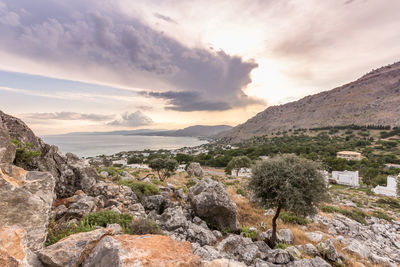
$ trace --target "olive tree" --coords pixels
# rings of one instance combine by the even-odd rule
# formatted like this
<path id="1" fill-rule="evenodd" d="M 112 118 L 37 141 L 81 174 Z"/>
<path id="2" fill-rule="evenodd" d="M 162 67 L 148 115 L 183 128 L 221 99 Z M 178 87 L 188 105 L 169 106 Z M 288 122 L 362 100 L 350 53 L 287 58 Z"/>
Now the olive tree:
<path id="1" fill-rule="evenodd" d="M 251 165 L 251 159 L 246 156 L 236 156 L 238 157 L 233 157 L 228 164 L 227 167 L 228 170 L 232 170 L 232 169 L 236 171 L 236 175 L 237 177 L 240 169 L 241 168 L 250 167 Z"/>
<path id="2" fill-rule="evenodd" d="M 255 197 L 260 200 L 263 206 L 267 208 L 277 208 L 272 220 L 272 234 L 269 245 L 273 247 L 276 245 L 277 238 L 276 234 L 277 226 L 276 222 L 282 210 L 292 212 L 298 216 L 304 217 L 308 215 L 312 215 L 316 213 L 316 205 L 324 199 L 327 190 L 319 164 L 309 160 L 290 154 L 285 154 L 257 163 L 252 169 L 252 176 L 249 182 L 249 187 L 253 192 Z"/>
<path id="3" fill-rule="evenodd" d="M 176 160 L 172 159 L 161 158 L 157 158 L 150 161 L 149 167 L 156 171 L 159 179 L 163 181 L 172 175 L 172 173 L 176 170 L 178 166 L 178 162 Z"/>

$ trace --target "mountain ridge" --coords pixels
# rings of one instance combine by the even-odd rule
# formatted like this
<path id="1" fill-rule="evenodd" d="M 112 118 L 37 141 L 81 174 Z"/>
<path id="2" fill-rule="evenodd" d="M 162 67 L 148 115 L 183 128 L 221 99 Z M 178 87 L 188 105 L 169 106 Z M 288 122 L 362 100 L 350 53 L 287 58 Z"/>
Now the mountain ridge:
<path id="1" fill-rule="evenodd" d="M 255 136 L 261 136 L 273 132 L 299 128 L 310 128 L 353 124 L 362 125 L 374 124 L 375 125 L 383 125 L 400 126 L 400 62 L 399 62 L 373 70 L 354 81 L 330 90 L 307 96 L 299 100 L 281 105 L 273 106 L 269 107 L 248 120 L 246 122 L 235 127 L 228 132 L 217 135 L 216 138 L 226 142 L 233 143 L 248 139 Z"/>

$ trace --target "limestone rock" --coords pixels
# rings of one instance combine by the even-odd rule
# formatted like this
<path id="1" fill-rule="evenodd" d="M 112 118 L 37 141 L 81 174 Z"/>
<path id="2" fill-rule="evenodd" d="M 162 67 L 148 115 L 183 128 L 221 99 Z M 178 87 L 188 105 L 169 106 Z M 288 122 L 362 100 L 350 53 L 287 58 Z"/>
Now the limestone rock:
<path id="1" fill-rule="evenodd" d="M 211 261 L 203 262 L 202 267 L 246 267 L 246 265 L 240 262 L 229 259 L 218 259 Z"/>
<path id="2" fill-rule="evenodd" d="M 202 247 L 198 246 L 200 247 L 193 249 L 194 254 L 200 256 L 203 260 L 210 261 L 217 259 L 221 257 L 218 251 L 212 247 L 207 245 L 206 245 Z"/>
<path id="3" fill-rule="evenodd" d="M 281 229 L 280 231 L 279 229 L 278 236 L 279 236 L 278 239 L 279 242 L 287 244 L 293 244 L 294 240 L 294 236 L 290 229 Z"/>
<path id="4" fill-rule="evenodd" d="M 269 250 L 267 261 L 276 264 L 286 264 L 290 262 L 292 258 L 291 254 L 287 251 L 280 249 L 274 249 L 270 251 Z"/>
<path id="5" fill-rule="evenodd" d="M 306 232 L 305 234 L 311 241 L 315 242 L 319 242 L 321 241 L 323 237 L 323 233 L 321 232 L 318 231 L 314 232 Z"/>
<path id="6" fill-rule="evenodd" d="M 216 242 L 216 238 L 213 233 L 212 231 L 203 227 L 190 222 L 188 222 L 188 226 L 187 235 L 188 241 L 195 242 L 199 243 L 201 246 L 213 244 Z"/>
<path id="7" fill-rule="evenodd" d="M 190 176 L 199 177 L 197 178 L 202 178 L 204 174 L 200 164 L 196 162 L 191 162 L 187 169 L 187 171 L 188 175 Z"/>
<path id="8" fill-rule="evenodd" d="M 243 261 L 247 264 L 251 264 L 258 255 L 259 258 L 260 253 L 257 245 L 253 244 L 250 238 L 245 238 L 238 235 L 230 235 L 218 244 L 217 249 L 224 257 L 233 259 Z"/>
<path id="9" fill-rule="evenodd" d="M 43 249 L 38 252 L 38 256 L 42 263 L 46 266 L 58 267 L 79 266 L 85 259 L 88 255 L 96 246 L 100 240 L 104 239 L 108 235 L 112 235 L 119 231 L 113 227 L 108 228 L 101 228 L 90 232 L 86 232 L 74 234 L 67 237 L 54 244 Z"/>
<path id="10" fill-rule="evenodd" d="M 52 175 L 48 173 L 33 171 L 26 171 L 21 168 L 12 165 L 4 164 L 0 166 L 0 225 L 20 225 L 26 232 L 28 241 L 27 246 L 34 251 L 41 249 L 44 245 L 46 238 L 48 221 L 52 204 L 55 197 L 54 193 L 55 181 Z"/>
<path id="11" fill-rule="evenodd" d="M 116 267 L 139 266 L 147 267 L 158 266 L 172 266 L 191 267 L 200 266 L 201 262 L 200 257 L 193 254 L 191 250 L 191 246 L 189 242 L 177 242 L 166 236 L 152 235 L 144 235 L 140 236 L 130 235 L 120 235 L 118 236 L 107 236 L 102 239 L 93 250 L 88 258 L 84 261 L 82 266 L 87 267 L 107 267 L 111 266 Z"/>
<path id="12" fill-rule="evenodd" d="M 196 215 L 205 220 L 213 224 L 218 228 L 222 230 L 227 228 L 233 230 L 238 230 L 237 213 L 237 208 L 235 203 L 230 198 L 223 185 L 218 182 L 208 178 L 206 178 L 189 189 L 188 199 Z"/>
<path id="13" fill-rule="evenodd" d="M 324 258 L 330 261 L 335 262 L 337 261 L 338 257 L 338 253 L 334 245 L 333 246 L 333 241 L 330 239 L 327 240 L 318 244 L 317 247 L 318 253 Z"/>
<path id="14" fill-rule="evenodd" d="M 10 164 L 14 161 L 16 149 L 15 147 L 11 142 L 11 140 L 9 134 L 7 130 L 0 119 L 0 164 L 3 163 L 8 163 Z"/>
<path id="15" fill-rule="evenodd" d="M 23 267 L 38 267 L 42 266 L 40 262 L 37 258 L 35 254 L 27 247 L 26 238 L 26 234 L 23 228 L 15 226 L 10 226 L 0 227 L 0 266 L 10 267 L 14 266 Z"/>
<path id="16" fill-rule="evenodd" d="M 312 259 L 305 259 L 297 261 L 290 262 L 287 266 L 288 267 L 331 267 L 331 265 L 319 257 L 316 257 Z"/>

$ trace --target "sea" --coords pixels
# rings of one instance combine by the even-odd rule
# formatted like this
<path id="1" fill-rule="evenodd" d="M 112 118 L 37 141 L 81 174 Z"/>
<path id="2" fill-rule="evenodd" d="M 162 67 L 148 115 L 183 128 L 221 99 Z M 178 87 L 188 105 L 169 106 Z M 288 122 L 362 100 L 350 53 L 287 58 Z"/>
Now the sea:
<path id="1" fill-rule="evenodd" d="M 61 152 L 64 153 L 71 152 L 81 157 L 92 157 L 100 155 L 110 155 L 125 151 L 140 151 L 148 149 L 152 150 L 165 149 L 169 150 L 187 147 L 192 147 L 201 145 L 207 143 L 207 141 L 192 137 L 176 137 L 154 136 L 122 135 L 77 135 L 54 135 L 40 136 L 44 141 L 49 144 L 58 146 Z"/>

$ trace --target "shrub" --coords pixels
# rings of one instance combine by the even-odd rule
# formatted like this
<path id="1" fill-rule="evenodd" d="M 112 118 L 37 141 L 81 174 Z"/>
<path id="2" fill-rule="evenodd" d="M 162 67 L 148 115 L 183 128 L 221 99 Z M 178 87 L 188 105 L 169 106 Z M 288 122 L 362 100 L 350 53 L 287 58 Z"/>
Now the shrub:
<path id="1" fill-rule="evenodd" d="M 109 224 L 114 224 L 114 223 L 118 224 L 122 227 L 124 231 L 127 230 L 130 225 L 132 221 L 132 216 L 128 214 L 123 214 L 125 213 L 119 214 L 118 213 L 108 210 L 101 210 L 103 211 L 94 212 L 84 216 L 82 219 L 83 221 L 87 221 L 88 224 L 92 226 L 96 226 L 105 227 Z"/>
<path id="2" fill-rule="evenodd" d="M 172 173 L 177 169 L 178 165 L 178 162 L 174 159 L 157 158 L 150 161 L 149 167 L 156 171 L 159 178 L 162 182 L 163 181 L 174 174 Z"/>
<path id="3" fill-rule="evenodd" d="M 159 188 L 152 184 L 130 180 L 125 180 L 127 181 L 121 181 L 117 184 L 124 185 L 130 187 L 135 194 L 136 194 L 139 199 L 141 199 L 144 197 L 142 196 L 147 196 L 159 194 L 160 192 Z"/>
<path id="4" fill-rule="evenodd" d="M 245 197 L 247 196 L 247 194 L 244 189 L 240 188 L 238 188 L 236 192 L 236 193 L 241 195 Z"/>
<path id="5" fill-rule="evenodd" d="M 242 232 L 244 236 L 249 238 L 254 239 L 257 237 L 257 231 L 251 230 L 247 227 L 241 227 L 240 230 L 241 234 Z"/>
<path id="6" fill-rule="evenodd" d="M 16 148 L 16 152 L 14 162 L 14 164 L 23 168 L 28 168 L 30 165 L 33 159 L 41 155 L 41 151 L 39 150 L 35 150 L 33 145 L 29 142 L 23 143 L 20 141 L 16 139 L 11 139 L 12 142 Z"/>
<path id="7" fill-rule="evenodd" d="M 306 225 L 309 223 L 307 219 L 303 217 L 300 217 L 291 212 L 282 212 L 279 216 L 279 217 L 282 221 L 283 222 L 287 224 L 291 224 Z"/>
<path id="8" fill-rule="evenodd" d="M 330 213 L 339 213 L 340 209 L 334 206 L 325 205 L 321 207 L 321 209 L 323 212 Z"/>
<path id="9" fill-rule="evenodd" d="M 185 184 L 187 188 L 189 188 L 195 185 L 196 185 L 196 183 L 193 179 L 189 179 L 187 183 L 186 181 L 186 184 Z"/>
<path id="10" fill-rule="evenodd" d="M 390 207 L 391 208 L 396 209 L 400 209 L 400 200 L 398 200 L 394 198 L 381 198 L 377 200 L 376 203 L 386 205 Z"/>
<path id="11" fill-rule="evenodd" d="M 82 220 L 76 225 L 77 224 L 73 224 L 63 223 L 58 225 L 52 220 L 51 220 L 48 227 L 48 233 L 45 245 L 48 246 L 56 243 L 60 240 L 70 235 L 82 232 L 87 232 L 91 231 L 95 229 L 95 227 L 89 224 L 87 220 Z"/>
<path id="12" fill-rule="evenodd" d="M 157 223 L 150 219 L 139 219 L 132 221 L 132 222 L 128 230 L 129 235 L 130 234 L 140 235 L 149 234 L 163 234 L 163 232 L 157 224 Z"/>
<path id="13" fill-rule="evenodd" d="M 386 221 L 391 222 L 395 219 L 394 218 L 380 211 L 374 211 L 372 215 L 374 217 L 386 220 Z"/>
<path id="14" fill-rule="evenodd" d="M 368 217 L 367 214 L 366 214 L 360 210 L 357 209 L 347 210 L 332 206 L 324 205 L 326 206 L 321 207 L 321 210 L 328 213 L 339 213 L 347 217 L 363 224 L 366 224 L 366 222 L 365 218 Z"/>
<path id="15" fill-rule="evenodd" d="M 276 249 L 281 249 L 285 250 L 289 245 L 284 243 L 277 243 L 275 247 L 273 248 Z"/>

